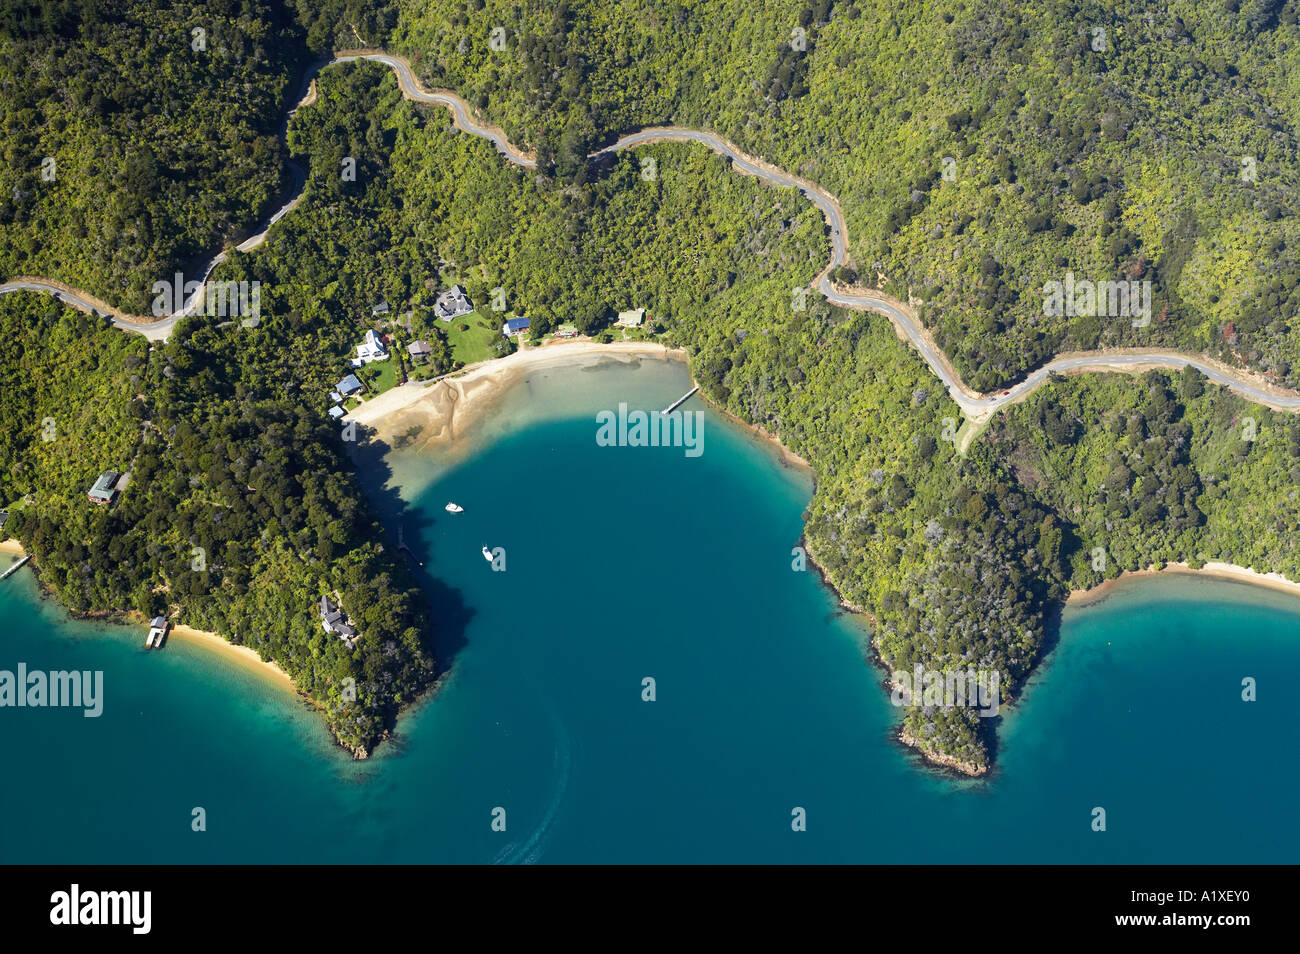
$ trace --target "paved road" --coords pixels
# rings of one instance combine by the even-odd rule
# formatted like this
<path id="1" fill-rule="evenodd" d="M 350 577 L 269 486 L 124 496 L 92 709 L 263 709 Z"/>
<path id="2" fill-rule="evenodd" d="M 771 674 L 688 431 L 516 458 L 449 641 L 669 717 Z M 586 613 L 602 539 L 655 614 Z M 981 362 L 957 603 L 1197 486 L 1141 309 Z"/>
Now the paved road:
<path id="1" fill-rule="evenodd" d="M 830 271 L 846 262 L 847 227 L 837 199 L 810 181 L 791 174 L 748 155 L 716 133 L 680 127 L 654 127 L 634 132 L 591 154 L 592 158 L 654 142 L 679 141 L 699 143 L 728 158 L 738 170 L 779 186 L 796 188 L 824 214 L 831 237 L 831 258 L 814 283 L 828 301 L 845 308 L 881 313 L 890 319 L 915 348 L 966 415 L 979 421 L 1044 384 L 1052 372 L 1081 371 L 1121 371 L 1150 366 L 1178 369 L 1190 366 L 1251 400 L 1281 409 L 1300 409 L 1300 394 L 1261 385 L 1251 376 L 1182 352 L 1154 349 L 1078 354 L 1054 359 L 1011 388 L 983 396 L 966 387 L 910 311 L 871 292 L 856 294 L 837 289 L 830 280 Z M 429 91 L 420 86 L 406 60 L 380 51 L 342 51 L 330 61 L 313 67 L 304 78 L 301 98 L 289 115 L 315 95 L 311 83 L 322 66 L 365 59 L 393 68 L 403 95 L 414 101 L 443 105 L 451 110 L 456 127 L 490 141 L 507 160 L 529 169 L 537 167 L 535 157 L 514 147 L 499 128 L 477 122 L 467 102 L 450 90 Z M 0 294 L 23 290 L 48 293 L 82 310 L 109 315 L 115 325 L 157 339 L 166 337 L 176 320 L 192 312 L 201 299 L 201 289 L 175 314 L 158 319 L 127 315 L 103 305 L 81 290 L 39 279 L 25 279 L 0 286 Z M 295 165 L 295 195 L 269 218 L 260 231 L 237 246 L 242 251 L 251 251 L 264 242 L 269 229 L 300 202 L 305 176 Z M 204 281 L 228 254 L 222 251 L 202 271 Z"/>

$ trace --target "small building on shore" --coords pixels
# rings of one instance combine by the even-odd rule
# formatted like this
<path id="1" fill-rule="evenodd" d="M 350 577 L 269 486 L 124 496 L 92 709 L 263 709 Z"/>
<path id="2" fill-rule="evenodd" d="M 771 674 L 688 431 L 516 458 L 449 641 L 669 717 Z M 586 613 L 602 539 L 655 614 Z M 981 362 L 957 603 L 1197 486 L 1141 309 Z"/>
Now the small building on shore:
<path id="1" fill-rule="evenodd" d="M 615 323 L 616 326 L 628 328 L 635 327 L 640 327 L 643 321 L 645 313 L 645 308 L 638 308 L 618 313 Z"/>
<path id="2" fill-rule="evenodd" d="M 526 317 L 507 319 L 502 328 L 502 332 L 507 337 L 520 336 L 530 328 L 530 320 Z"/>
<path id="3" fill-rule="evenodd" d="M 147 635 L 145 646 L 147 648 L 161 648 L 165 639 L 169 624 L 166 618 L 162 616 L 156 616 L 150 623 L 150 628 Z"/>

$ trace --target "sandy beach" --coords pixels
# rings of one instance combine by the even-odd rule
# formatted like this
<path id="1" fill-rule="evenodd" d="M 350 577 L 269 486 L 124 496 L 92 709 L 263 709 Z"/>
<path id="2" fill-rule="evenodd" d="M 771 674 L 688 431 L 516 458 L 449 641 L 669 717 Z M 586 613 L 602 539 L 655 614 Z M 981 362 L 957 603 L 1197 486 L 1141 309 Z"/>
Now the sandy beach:
<path id="1" fill-rule="evenodd" d="M 0 541 L 0 553 L 18 556 L 27 555 L 25 551 L 18 540 L 10 538 Z"/>
<path id="2" fill-rule="evenodd" d="M 168 632 L 166 641 L 176 640 L 184 644 L 198 646 L 210 651 L 218 653 L 224 658 L 291 691 L 296 692 L 293 681 L 287 673 L 275 664 L 264 660 L 253 650 L 247 647 L 234 645 L 214 632 L 202 631 L 186 626 L 173 626 Z"/>
<path id="3" fill-rule="evenodd" d="M 686 353 L 651 342 L 620 342 L 604 344 L 587 340 L 550 342 L 518 351 L 508 356 L 477 363 L 434 382 L 410 383 L 393 388 L 353 409 L 344 419 L 374 430 L 376 438 L 392 446 L 396 441 L 409 450 L 435 450 L 451 445 L 470 433 L 512 385 L 532 371 L 585 358 L 626 357 L 685 361 Z"/>
<path id="4" fill-rule="evenodd" d="M 1077 607 L 1092 605 L 1104 601 L 1115 587 L 1124 582 L 1166 574 L 1177 574 L 1215 578 L 1247 583 L 1285 592 L 1300 597 L 1300 582 L 1295 582 L 1278 573 L 1260 573 L 1252 569 L 1231 564 L 1215 561 L 1205 563 L 1200 569 L 1193 569 L 1185 563 L 1169 563 L 1163 570 L 1150 569 L 1138 571 L 1125 571 L 1117 578 L 1105 581 L 1096 587 L 1071 591 L 1066 605 Z"/>
<path id="5" fill-rule="evenodd" d="M 396 387 L 354 409 L 344 419 L 373 429 L 378 439 L 393 446 L 396 440 L 406 448 L 417 451 L 443 449 L 466 437 L 490 412 L 500 397 L 524 376 L 533 371 L 592 358 L 654 358 L 689 363 L 686 352 L 651 342 L 617 342 L 605 344 L 586 339 L 549 341 L 505 357 L 477 363 L 432 383 L 417 383 Z M 760 426 L 749 424 L 714 403 L 701 391 L 697 396 L 715 410 L 771 447 L 785 465 L 812 473 L 812 466 Z"/>

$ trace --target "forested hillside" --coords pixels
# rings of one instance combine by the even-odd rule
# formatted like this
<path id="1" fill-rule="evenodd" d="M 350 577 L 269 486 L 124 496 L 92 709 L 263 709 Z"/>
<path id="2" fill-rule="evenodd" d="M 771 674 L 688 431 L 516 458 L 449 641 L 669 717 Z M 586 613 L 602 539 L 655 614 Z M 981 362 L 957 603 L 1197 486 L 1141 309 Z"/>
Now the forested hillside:
<path id="1" fill-rule="evenodd" d="M 828 259 L 824 220 L 796 191 L 764 187 L 700 146 L 658 144 L 590 163 L 586 152 L 632 127 L 667 121 L 708 128 L 841 196 L 859 280 L 922 300 L 921 314 L 971 385 L 994 388 L 1062 349 L 1162 342 L 1218 354 L 1294 383 L 1295 20 L 1290 3 L 1171 4 L 1156 17 L 1131 5 L 970 3 L 500 2 L 307 5 L 229 8 L 230 52 L 209 66 L 171 69 L 170 37 L 191 15 L 113 6 L 98 7 L 5 8 L 6 70 L 50 56 L 47 85 L 5 82 L 6 203 L 2 271 L 50 275 L 127 305 L 184 257 L 215 248 L 254 222 L 285 174 L 275 126 L 297 88 L 293 64 L 332 46 L 387 45 L 410 56 L 426 84 L 453 86 L 540 159 L 536 172 L 505 162 L 488 142 L 453 130 L 445 110 L 403 101 L 391 71 L 366 62 L 330 67 L 288 128 L 287 149 L 307 171 L 304 199 L 254 254 L 234 254 L 217 277 L 261 282 L 263 315 L 255 328 L 196 317 L 156 347 L 36 297 L 3 299 L 5 403 L 15 425 L 1 440 L 5 503 L 32 495 L 7 526 L 36 552 L 42 576 L 75 610 L 178 608 L 186 622 L 215 629 L 280 661 L 328 710 L 344 742 L 365 748 L 432 674 L 425 603 L 381 534 L 325 412 L 325 392 L 379 299 L 419 310 L 449 281 L 462 281 L 477 304 L 498 288 L 538 336 L 565 322 L 598 334 L 619 309 L 647 307 L 658 339 L 690 351 L 693 372 L 713 402 L 776 435 L 817 470 L 805 542 L 840 594 L 875 617 L 874 643 L 887 668 L 998 669 L 1004 696 L 1015 699 L 1046 644 L 1066 592 L 1153 562 L 1224 560 L 1298 575 L 1300 432 L 1293 419 L 1245 403 L 1193 374 L 1062 378 L 1003 412 L 962 456 L 954 448 L 960 410 L 886 319 L 796 298 Z M 1041 287 L 1066 276 L 1153 282 L 1153 322 L 1043 315 Z M 990 764 L 991 723 L 963 709 L 908 708 L 905 732 L 926 753 L 978 772 Z M 130 204 L 115 161 L 41 199 L 38 158 L 62 121 L 76 155 L 146 155 L 164 172 Z M 62 90 L 85 72 L 89 89 L 135 88 L 130 55 L 147 59 L 151 86 L 101 123 Z M 196 156 L 130 125 L 182 110 L 215 129 Z M 319 630 L 312 601 L 334 589 L 366 635 L 353 653 Z M 133 473 L 118 505 L 95 509 L 83 495 L 98 471 L 117 465 Z M 357 678 L 359 706 L 340 709 L 339 684 Z M 46 416 L 69 443 L 41 439 Z M 207 570 L 191 570 L 194 546 L 207 554 Z"/>
<path id="2" fill-rule="evenodd" d="M 43 297 L 0 297 L 0 397 L 5 422 L 0 493 L 11 512 L 4 533 L 20 539 L 37 560 L 41 578 L 73 612 L 173 614 L 181 623 L 219 633 L 277 663 L 323 707 L 329 725 L 345 747 L 364 755 L 391 725 L 398 710 L 433 679 L 430 613 L 400 554 L 384 544 L 381 528 L 352 471 L 336 428 L 267 365 L 245 357 L 270 340 L 248 341 L 246 329 L 185 328 L 162 348 Z M 321 629 L 316 601 L 334 592 L 362 635 L 354 650 Z M 129 482 L 110 507 L 88 503 L 85 492 L 105 469 L 129 474 Z"/>
<path id="3" fill-rule="evenodd" d="M 1277 0 L 1180 0 L 1160 5 L 1054 0 L 1045 4 L 786 0 L 757 4 L 743 0 L 528 3 L 482 0 L 467 4 L 417 4 L 404 9 L 389 45 L 411 56 L 429 83 L 455 87 L 565 180 L 588 176 L 585 152 L 631 128 L 671 122 L 719 131 L 750 153 L 807 176 L 840 197 L 848 220 L 852 256 L 860 281 L 924 303 L 920 312 L 969 384 L 987 391 L 1017 378 L 1058 351 L 1161 343 L 1211 353 L 1299 384 L 1296 275 L 1300 261 L 1296 129 L 1300 114 L 1296 4 Z M 1128 316 L 1044 316 L 1043 286 L 1070 273 L 1091 281 L 1152 281 L 1151 322 L 1137 329 Z"/>
<path id="4" fill-rule="evenodd" d="M 89 289 L 109 303 L 145 313 L 151 284 L 208 258 L 228 242 L 239 239 L 290 182 L 278 133 L 284 102 L 297 88 L 305 54 L 294 25 L 276 0 L 196 5 L 116 0 L 50 6 L 5 0 L 0 6 L 0 137 L 5 161 L 0 166 L 0 276 L 38 274 Z"/>

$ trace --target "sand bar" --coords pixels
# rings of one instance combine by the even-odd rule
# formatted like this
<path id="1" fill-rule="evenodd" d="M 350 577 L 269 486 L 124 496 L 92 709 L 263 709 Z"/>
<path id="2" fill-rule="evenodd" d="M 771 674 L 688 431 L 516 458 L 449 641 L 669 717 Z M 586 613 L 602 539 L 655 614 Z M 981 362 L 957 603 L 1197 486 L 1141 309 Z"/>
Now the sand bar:
<path id="1" fill-rule="evenodd" d="M 1300 582 L 1295 582 L 1276 572 L 1262 573 L 1249 568 L 1217 561 L 1204 563 L 1201 568 L 1193 569 L 1185 563 L 1169 563 L 1161 570 L 1124 571 L 1119 577 L 1108 580 L 1093 588 L 1074 590 L 1069 595 L 1066 605 L 1078 607 L 1092 605 L 1103 601 L 1118 584 L 1127 581 L 1152 577 L 1164 574 L 1178 574 L 1222 579 L 1258 585 L 1300 597 Z"/>
<path id="2" fill-rule="evenodd" d="M 293 681 L 289 675 L 276 664 L 262 659 L 258 653 L 249 647 L 235 645 L 216 633 L 198 630 L 188 626 L 174 625 L 169 631 L 167 637 L 168 643 L 174 639 L 185 644 L 199 646 L 218 653 L 247 671 L 256 673 L 282 686 L 290 691 L 296 691 Z"/>
<path id="3" fill-rule="evenodd" d="M 431 450 L 446 447 L 467 436 L 512 385 L 532 371 L 594 357 L 634 357 L 686 361 L 686 353 L 650 341 L 603 343 L 586 340 L 568 340 L 527 347 L 508 356 L 476 363 L 432 382 L 414 382 L 395 387 L 353 409 L 344 419 L 374 430 L 376 438 L 390 444 L 403 435 L 417 434 L 408 445 L 412 450 Z"/>

